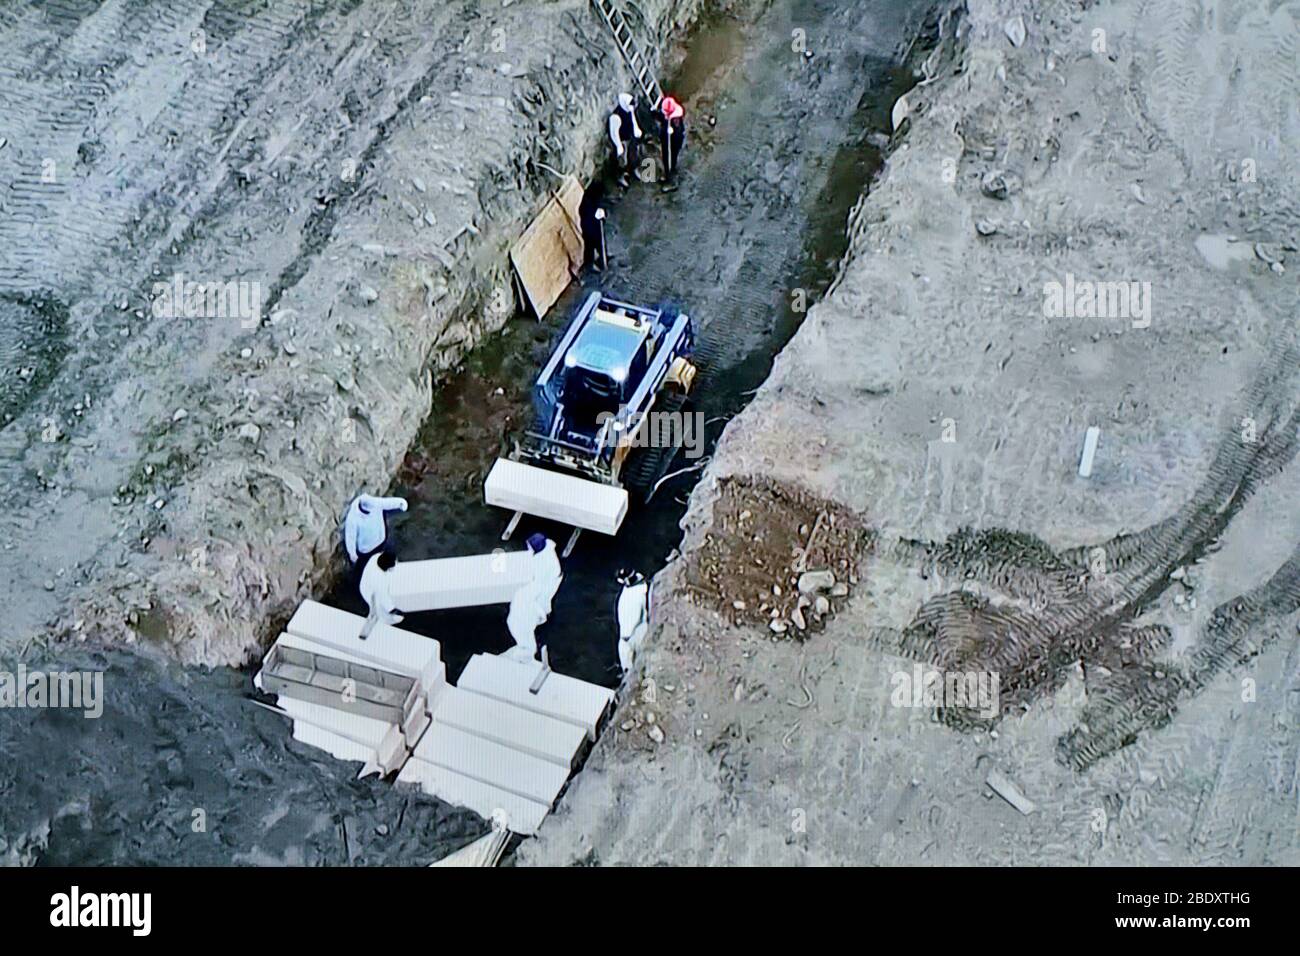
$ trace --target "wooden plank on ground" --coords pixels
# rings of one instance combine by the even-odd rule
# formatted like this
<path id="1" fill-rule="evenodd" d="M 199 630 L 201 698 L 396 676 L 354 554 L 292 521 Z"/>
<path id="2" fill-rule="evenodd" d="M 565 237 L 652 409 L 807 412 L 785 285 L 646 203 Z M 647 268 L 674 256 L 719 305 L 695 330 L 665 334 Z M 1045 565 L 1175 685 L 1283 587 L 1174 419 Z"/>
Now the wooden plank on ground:
<path id="1" fill-rule="evenodd" d="M 553 193 L 539 214 L 529 225 L 510 251 L 510 258 L 530 306 L 538 318 L 542 318 L 567 287 L 572 278 L 581 268 L 584 256 L 584 246 L 579 217 L 579 205 L 584 191 L 576 177 L 567 176 L 559 189 Z"/>

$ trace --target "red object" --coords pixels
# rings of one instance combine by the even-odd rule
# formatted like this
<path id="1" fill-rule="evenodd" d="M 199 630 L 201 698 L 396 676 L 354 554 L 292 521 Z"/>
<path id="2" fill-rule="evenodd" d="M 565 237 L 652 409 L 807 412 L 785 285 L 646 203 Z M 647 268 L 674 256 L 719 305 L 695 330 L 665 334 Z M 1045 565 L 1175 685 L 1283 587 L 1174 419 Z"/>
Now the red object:
<path id="1" fill-rule="evenodd" d="M 684 111 L 680 103 L 671 97 L 665 96 L 662 101 L 661 108 L 663 115 L 669 120 L 678 118 L 684 115 Z"/>

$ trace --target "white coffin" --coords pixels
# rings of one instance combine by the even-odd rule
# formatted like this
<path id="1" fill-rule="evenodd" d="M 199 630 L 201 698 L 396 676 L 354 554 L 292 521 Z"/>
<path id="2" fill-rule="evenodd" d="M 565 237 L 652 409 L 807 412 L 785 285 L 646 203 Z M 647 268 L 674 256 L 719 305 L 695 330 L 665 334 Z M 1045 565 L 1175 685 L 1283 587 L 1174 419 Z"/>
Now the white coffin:
<path id="1" fill-rule="evenodd" d="M 342 652 L 359 662 L 414 678 L 426 687 L 436 684 L 444 672 L 440 656 L 440 646 L 436 640 L 382 624 L 375 627 L 367 640 L 362 641 L 359 636 L 365 618 L 309 600 L 302 603 L 286 626 L 288 633 L 308 640 L 320 646 L 313 649 L 320 653 Z"/>
<path id="2" fill-rule="evenodd" d="M 443 694 L 451 687 L 446 680 L 444 663 L 440 661 L 430 668 L 432 677 L 418 681 L 420 695 L 423 705 L 418 713 L 410 715 L 410 719 L 400 728 L 407 740 L 407 747 L 414 747 L 423 731 L 428 725 L 428 716 L 436 709 Z M 326 653 L 337 659 L 375 666 L 370 662 L 352 653 L 331 648 L 323 649 L 319 643 L 284 632 L 277 640 L 275 644 L 317 653 Z M 262 690 L 260 670 L 255 678 L 255 685 Z M 289 698 L 282 695 L 276 695 L 282 706 Z"/>
<path id="3" fill-rule="evenodd" d="M 549 806 L 500 789 L 491 785 L 440 766 L 413 757 L 406 762 L 397 777 L 398 782 L 417 786 L 424 792 L 455 806 L 468 808 L 488 820 L 498 814 L 504 814 L 506 827 L 511 831 L 527 835 L 535 835 L 549 811 Z"/>
<path id="4" fill-rule="evenodd" d="M 547 761 L 568 770 L 585 740 L 583 727 L 520 708 L 500 700 L 455 687 L 450 687 L 440 698 L 432 719 L 439 725 L 450 726 Z"/>
<path id="5" fill-rule="evenodd" d="M 437 723 L 436 714 L 434 722 L 413 752 L 411 759 L 433 764 L 550 807 L 569 778 L 568 769 L 449 726 Z"/>
<path id="6" fill-rule="evenodd" d="M 521 551 L 405 562 L 399 561 L 391 572 L 390 592 L 397 608 L 404 612 L 412 612 L 502 603 L 508 603 L 517 591 L 527 582 L 531 569 L 531 554 L 525 550 Z"/>
<path id="7" fill-rule="evenodd" d="M 391 723 L 281 696 L 277 705 L 293 718 L 293 737 L 303 743 L 325 750 L 338 759 L 363 762 L 370 768 L 377 768 L 386 774 L 402 766 L 408 755 L 408 744 L 400 727 Z"/>
<path id="8" fill-rule="evenodd" d="M 595 740 L 597 727 L 614 697 L 614 691 L 552 671 L 537 694 L 531 694 L 530 688 L 537 674 L 537 666 L 514 661 L 501 655 L 477 654 L 472 657 L 458 680 L 458 688 L 500 700 L 531 712 L 574 724 L 583 729 L 591 740 Z"/>
<path id="9" fill-rule="evenodd" d="M 611 535 L 616 534 L 627 512 L 628 495 L 625 489 L 603 484 L 505 459 L 497 459 L 485 482 L 484 495 L 486 504 L 545 518 L 575 527 Z"/>

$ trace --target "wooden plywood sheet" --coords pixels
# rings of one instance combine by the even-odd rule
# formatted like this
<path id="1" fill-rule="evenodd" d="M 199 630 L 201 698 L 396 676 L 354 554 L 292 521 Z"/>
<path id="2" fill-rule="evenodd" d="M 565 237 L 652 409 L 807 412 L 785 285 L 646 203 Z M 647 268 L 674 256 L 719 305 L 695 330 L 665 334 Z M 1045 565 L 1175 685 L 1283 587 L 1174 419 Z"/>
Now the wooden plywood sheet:
<path id="1" fill-rule="evenodd" d="M 542 210 L 511 249 L 510 258 L 529 304 L 538 318 L 542 318 L 567 287 L 573 276 L 580 270 L 584 256 L 584 245 L 580 227 L 579 208 L 583 192 L 582 186 L 575 177 L 567 176 L 560 188 L 554 191 Z"/>

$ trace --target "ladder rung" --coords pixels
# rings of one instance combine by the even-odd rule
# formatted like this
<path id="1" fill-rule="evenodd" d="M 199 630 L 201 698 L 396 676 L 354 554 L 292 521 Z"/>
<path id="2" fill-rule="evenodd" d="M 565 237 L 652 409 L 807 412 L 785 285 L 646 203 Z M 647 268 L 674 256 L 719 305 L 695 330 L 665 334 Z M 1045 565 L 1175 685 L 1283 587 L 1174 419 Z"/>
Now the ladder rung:
<path id="1" fill-rule="evenodd" d="M 656 104 L 662 95 L 658 82 L 654 76 L 647 58 L 643 54 L 628 19 L 619 5 L 610 0 L 595 0 L 595 5 L 605 20 L 621 53 L 634 73 L 638 85 L 644 94 Z"/>

